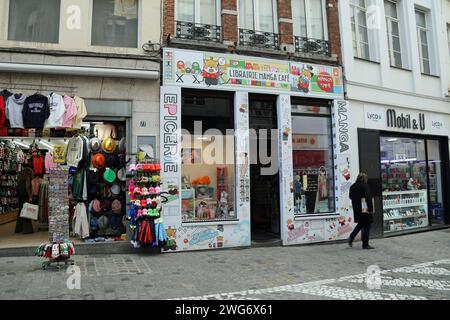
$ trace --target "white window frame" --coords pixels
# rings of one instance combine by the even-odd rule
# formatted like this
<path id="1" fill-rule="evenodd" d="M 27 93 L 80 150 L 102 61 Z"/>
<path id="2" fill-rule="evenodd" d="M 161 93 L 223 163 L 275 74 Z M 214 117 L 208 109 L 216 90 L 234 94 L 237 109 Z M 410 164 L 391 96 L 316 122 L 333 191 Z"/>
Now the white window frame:
<path id="1" fill-rule="evenodd" d="M 194 10 L 194 21 L 183 21 L 186 22 L 191 22 L 197 24 L 203 24 L 200 19 L 201 17 L 201 8 L 200 1 L 198 0 L 193 0 Z M 220 26 L 221 26 L 221 0 L 215 0 L 216 4 L 216 23 L 213 25 Z M 175 3 L 175 21 L 182 21 L 178 19 L 179 8 L 178 4 L 178 0 L 176 0 Z"/>
<path id="2" fill-rule="evenodd" d="M 395 5 L 397 16 L 397 18 L 392 17 L 387 15 L 386 11 L 385 14 L 387 32 L 388 48 L 390 60 L 390 66 L 398 68 L 404 68 L 404 59 L 402 47 L 402 32 L 401 17 L 399 8 L 400 8 L 398 0 L 384 0 L 384 2 L 389 2 Z M 399 39 L 400 51 L 395 51 L 393 47 L 393 34 L 391 28 L 391 22 L 397 23 L 399 32 L 398 37 Z M 394 62 L 395 60 L 394 53 L 400 54 L 401 64 L 400 66 L 395 65 Z"/>
<path id="3" fill-rule="evenodd" d="M 420 8 L 416 7 L 414 12 L 415 14 L 414 16 L 416 20 L 416 31 L 417 39 L 419 54 L 419 60 L 421 72 L 422 74 L 431 75 L 433 74 L 432 57 L 430 48 L 431 47 L 431 30 L 429 27 L 429 20 L 428 16 L 429 12 Z M 423 58 L 422 53 L 422 49 L 421 34 L 420 36 L 421 31 L 425 31 L 427 39 L 428 59 Z M 425 19 L 425 27 L 419 26 L 417 22 L 416 15 L 417 12 L 422 13 Z M 429 65 L 430 73 L 425 73 L 424 68 L 424 63 L 427 59 Z"/>
<path id="4" fill-rule="evenodd" d="M 265 31 L 259 30 L 260 21 L 259 16 L 259 10 L 258 1 L 260 0 L 252 0 L 253 8 L 253 30 L 256 31 L 267 32 Z M 277 0 L 272 0 L 272 8 L 273 20 L 274 28 L 273 33 L 278 34 L 278 13 Z M 237 7 L 238 11 L 238 29 L 242 28 L 241 27 L 240 24 L 240 20 L 239 3 Z M 258 26 L 258 28 L 255 27 Z"/>
<path id="5" fill-rule="evenodd" d="M 367 60 L 371 60 L 370 47 L 369 31 L 367 25 L 367 19 L 366 20 L 367 42 L 369 57 L 363 57 L 362 54 L 361 43 L 363 43 L 360 38 L 358 30 L 360 24 L 359 23 L 357 11 L 359 10 L 365 13 L 366 17 L 367 17 L 367 0 L 364 0 L 365 4 L 365 8 L 358 5 L 354 4 L 350 2 L 350 11 L 353 11 L 353 15 L 355 19 L 355 35 L 357 48 L 357 52 L 354 52 L 354 57 L 361 59 Z M 353 47 L 353 38 L 352 40 L 352 49 Z M 351 20 L 349 24 L 352 24 Z"/>
<path id="6" fill-rule="evenodd" d="M 322 11 L 323 33 L 323 39 L 318 39 L 316 40 L 321 40 L 328 41 L 328 26 L 327 19 L 326 4 L 326 0 L 321 0 L 322 6 L 321 4 Z M 312 26 L 310 12 L 310 1 L 312 0 L 292 0 L 292 2 L 291 3 L 295 1 L 304 1 L 305 5 L 306 27 L 306 38 L 310 39 L 309 32 Z M 297 36 L 302 37 L 302 35 L 296 34 L 294 29 L 294 36 Z M 291 7 L 293 7 L 292 4 Z"/>
<path id="7" fill-rule="evenodd" d="M 118 47 L 116 48 L 128 49 L 132 50 L 133 49 L 138 49 L 141 42 L 142 21 L 141 17 L 143 0 L 138 0 L 137 25 L 137 38 L 136 47 Z M 89 28 L 89 46 L 94 47 L 109 48 L 113 48 L 115 47 L 92 44 L 93 19 L 94 12 L 93 11 L 94 0 L 90 0 L 89 7 L 89 16 L 90 16 L 88 28 Z"/>

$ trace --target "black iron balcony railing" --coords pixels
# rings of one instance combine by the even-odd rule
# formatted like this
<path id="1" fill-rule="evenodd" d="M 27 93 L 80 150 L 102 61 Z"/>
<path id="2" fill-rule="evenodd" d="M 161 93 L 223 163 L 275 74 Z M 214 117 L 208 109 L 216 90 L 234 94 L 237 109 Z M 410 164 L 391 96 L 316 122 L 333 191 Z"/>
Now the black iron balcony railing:
<path id="1" fill-rule="evenodd" d="M 213 25 L 192 23 L 193 22 L 176 21 L 176 38 L 190 40 L 194 40 L 212 42 L 221 43 L 221 34 L 222 34 L 220 26 Z"/>
<path id="2" fill-rule="evenodd" d="M 266 32 L 251 30 L 243 29 L 239 29 L 239 41 L 240 45 L 248 47 L 257 47 L 262 48 L 279 50 L 279 35 L 275 33 Z"/>
<path id="3" fill-rule="evenodd" d="M 295 36 L 295 48 L 296 52 L 306 53 L 319 55 L 323 55 L 330 56 L 331 54 L 329 46 L 329 42 L 325 40 L 315 39 L 303 37 Z"/>

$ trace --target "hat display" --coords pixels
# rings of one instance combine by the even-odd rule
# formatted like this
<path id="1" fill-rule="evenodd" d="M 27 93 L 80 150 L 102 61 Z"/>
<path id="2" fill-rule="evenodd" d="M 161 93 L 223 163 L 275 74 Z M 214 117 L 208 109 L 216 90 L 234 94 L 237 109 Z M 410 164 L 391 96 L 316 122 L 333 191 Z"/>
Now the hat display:
<path id="1" fill-rule="evenodd" d="M 116 143 L 114 139 L 112 138 L 107 138 L 103 140 L 102 144 L 102 148 L 104 152 L 108 153 L 112 153 L 115 151 L 116 147 Z"/>
<path id="2" fill-rule="evenodd" d="M 117 173 L 117 178 L 121 181 L 126 181 L 126 170 L 124 168 L 120 169 Z"/>
<path id="3" fill-rule="evenodd" d="M 110 211 L 111 209 L 111 205 L 112 205 L 110 200 L 108 199 L 103 199 L 101 202 L 101 209 L 104 211 Z"/>
<path id="4" fill-rule="evenodd" d="M 93 212 L 97 213 L 101 212 L 101 204 L 99 200 L 98 199 L 94 199 L 92 202 L 92 208 Z"/>
<path id="5" fill-rule="evenodd" d="M 119 183 L 115 183 L 113 186 L 112 184 L 111 191 L 113 195 L 118 195 L 120 194 L 122 190 L 121 191 L 121 187 Z"/>
<path id="6" fill-rule="evenodd" d="M 78 169 L 74 167 L 70 167 L 69 170 L 69 174 L 71 175 L 75 174 L 75 173 L 77 170 Z"/>
<path id="7" fill-rule="evenodd" d="M 101 175 L 99 171 L 93 170 L 89 170 L 87 176 L 88 181 L 90 184 L 94 184 L 100 181 L 100 177 Z"/>
<path id="8" fill-rule="evenodd" d="M 114 170 L 110 168 L 107 168 L 104 173 L 103 176 L 104 180 L 109 183 L 113 183 L 116 179 L 117 176 Z"/>
<path id="9" fill-rule="evenodd" d="M 119 229 L 121 223 L 121 219 L 117 216 L 112 216 L 110 220 L 110 224 L 112 229 L 115 230 Z"/>
<path id="10" fill-rule="evenodd" d="M 120 201 L 121 200 L 115 199 L 112 203 L 112 209 L 113 213 L 118 214 L 120 214 L 121 213 L 122 205 Z"/>
<path id="11" fill-rule="evenodd" d="M 100 152 L 102 148 L 102 144 L 100 139 L 98 138 L 91 138 L 89 142 L 89 148 L 91 152 L 96 153 Z"/>
<path id="12" fill-rule="evenodd" d="M 93 230 L 98 230 L 99 228 L 98 221 L 97 217 L 92 216 L 90 220 L 90 229 Z"/>
<path id="13" fill-rule="evenodd" d="M 106 215 L 102 215 L 99 219 L 98 217 L 98 225 L 100 229 L 107 229 L 109 225 L 109 220 L 107 216 Z"/>
<path id="14" fill-rule="evenodd" d="M 104 155 L 100 153 L 98 153 L 92 156 L 92 163 L 96 169 L 101 169 L 105 168 L 106 164 L 106 160 Z"/>
<path id="15" fill-rule="evenodd" d="M 107 154 L 106 157 L 106 164 L 108 167 L 115 168 L 119 168 L 121 166 L 120 161 L 120 160 L 117 155 L 113 154 Z"/>

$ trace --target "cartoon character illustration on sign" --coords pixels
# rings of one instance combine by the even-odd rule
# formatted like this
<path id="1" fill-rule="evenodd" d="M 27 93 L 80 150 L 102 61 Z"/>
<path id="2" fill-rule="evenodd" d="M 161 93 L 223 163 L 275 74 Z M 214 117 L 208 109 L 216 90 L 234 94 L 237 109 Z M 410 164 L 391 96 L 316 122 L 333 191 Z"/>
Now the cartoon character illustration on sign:
<path id="1" fill-rule="evenodd" d="M 288 219 L 287 222 L 288 231 L 289 230 L 294 230 L 295 228 L 294 224 L 293 223 L 292 219 Z"/>
<path id="2" fill-rule="evenodd" d="M 200 73 L 201 69 L 200 71 L 200 64 L 197 62 L 193 62 L 192 65 L 192 71 L 195 75 L 196 74 Z"/>
<path id="3" fill-rule="evenodd" d="M 175 228 L 169 227 L 170 228 L 166 229 L 166 232 L 168 239 L 164 247 L 165 252 L 166 251 L 171 250 L 177 250 L 177 245 L 175 240 L 177 231 Z"/>
<path id="4" fill-rule="evenodd" d="M 217 60 L 212 57 L 208 58 L 207 57 L 204 61 L 203 76 L 205 83 L 208 86 L 214 85 L 218 85 L 219 71 L 219 64 L 218 60 Z"/>
<path id="5" fill-rule="evenodd" d="M 308 93 L 310 89 L 311 80 L 314 75 L 312 72 L 313 68 L 310 66 L 308 66 L 304 68 L 303 69 L 298 80 L 298 88 L 299 90 L 305 92 L 303 93 Z"/>
<path id="6" fill-rule="evenodd" d="M 185 71 L 185 64 L 184 62 L 180 60 L 180 61 L 177 62 L 177 68 L 179 73 L 184 73 Z"/>

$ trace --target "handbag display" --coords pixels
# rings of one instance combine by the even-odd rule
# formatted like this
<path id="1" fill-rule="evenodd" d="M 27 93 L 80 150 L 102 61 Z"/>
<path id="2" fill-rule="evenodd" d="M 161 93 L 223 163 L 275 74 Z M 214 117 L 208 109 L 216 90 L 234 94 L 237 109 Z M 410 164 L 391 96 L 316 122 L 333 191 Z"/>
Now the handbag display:
<path id="1" fill-rule="evenodd" d="M 40 206 L 28 203 L 24 203 L 23 207 L 20 213 L 20 217 L 23 218 L 34 220 L 37 220 L 38 217 L 39 207 Z"/>

